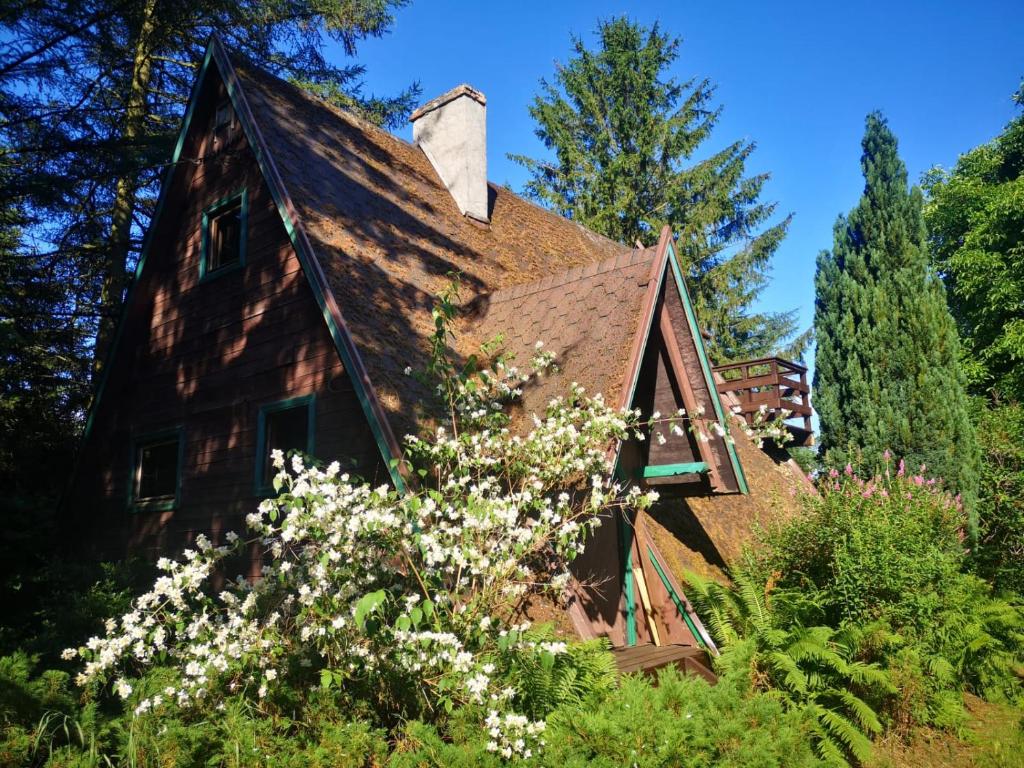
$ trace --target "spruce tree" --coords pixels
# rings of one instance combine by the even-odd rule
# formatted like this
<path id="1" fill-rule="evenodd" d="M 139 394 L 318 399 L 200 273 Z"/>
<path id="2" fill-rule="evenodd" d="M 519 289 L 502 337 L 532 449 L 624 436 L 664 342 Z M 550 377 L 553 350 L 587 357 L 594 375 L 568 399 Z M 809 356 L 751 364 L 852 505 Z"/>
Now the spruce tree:
<path id="1" fill-rule="evenodd" d="M 817 343 L 814 383 L 815 406 L 821 421 L 821 446 L 827 462 L 834 466 L 851 462 L 868 472 L 876 470 L 886 450 L 907 463 L 908 471 L 916 473 L 924 463 L 927 475 L 943 478 L 950 488 L 962 494 L 969 510 L 977 491 L 978 449 L 968 411 L 964 377 L 958 364 L 960 351 L 955 325 L 947 308 L 943 283 L 929 266 L 920 190 L 908 189 L 906 168 L 898 155 L 896 139 L 881 114 L 868 115 L 861 163 L 866 185 L 861 200 L 848 216 L 840 216 L 835 225 L 833 250 L 818 255 L 816 278 L 815 332 Z"/>
<path id="2" fill-rule="evenodd" d="M 531 172 L 526 195 L 595 231 L 626 244 L 654 244 L 663 225 L 669 224 L 678 236 L 676 248 L 691 279 L 690 287 L 702 327 L 710 334 L 709 353 L 717 363 L 777 353 L 799 358 L 809 341 L 809 333 L 795 338 L 795 312 L 755 313 L 751 307 L 768 282 L 769 262 L 788 230 L 790 217 L 771 222 L 777 207 L 758 198 L 769 175 L 746 176 L 745 165 L 755 146 L 741 140 L 708 154 L 705 148 L 722 110 L 713 104 L 714 87 L 707 79 L 681 82 L 668 73 L 678 57 L 680 41 L 661 32 L 657 24 L 649 29 L 620 17 L 598 24 L 599 48 L 591 51 L 581 39 L 573 38 L 573 59 L 558 68 L 553 83 L 541 80 L 542 90 L 530 108 L 538 136 L 553 156 L 551 161 L 509 156 Z"/>

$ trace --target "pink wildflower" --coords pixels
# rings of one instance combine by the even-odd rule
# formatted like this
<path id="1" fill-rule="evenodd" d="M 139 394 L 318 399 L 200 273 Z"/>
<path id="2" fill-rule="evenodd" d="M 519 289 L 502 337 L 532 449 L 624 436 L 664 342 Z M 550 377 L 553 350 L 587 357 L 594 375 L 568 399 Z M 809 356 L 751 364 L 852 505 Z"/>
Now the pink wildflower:
<path id="1" fill-rule="evenodd" d="M 890 460 L 892 455 L 889 449 L 886 449 L 883 454 L 883 459 L 887 462 Z"/>
<path id="2" fill-rule="evenodd" d="M 837 478 L 839 476 L 839 472 L 834 468 L 832 468 L 829 472 L 829 477 L 833 479 Z"/>
<path id="3" fill-rule="evenodd" d="M 900 477 L 904 476 L 905 472 L 905 461 L 902 459 L 899 460 L 897 476 Z"/>
<path id="4" fill-rule="evenodd" d="M 845 473 L 848 477 L 853 475 L 853 470 L 852 466 L 849 462 L 844 469 Z"/>

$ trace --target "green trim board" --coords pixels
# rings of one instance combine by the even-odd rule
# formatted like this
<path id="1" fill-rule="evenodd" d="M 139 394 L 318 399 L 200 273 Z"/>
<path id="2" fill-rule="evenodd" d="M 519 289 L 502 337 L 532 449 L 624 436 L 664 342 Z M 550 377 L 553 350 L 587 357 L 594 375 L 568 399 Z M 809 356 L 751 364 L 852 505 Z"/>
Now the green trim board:
<path id="1" fill-rule="evenodd" d="M 708 647 L 702 633 L 694 623 L 685 605 L 672 587 L 671 583 L 658 560 L 652 548 L 648 546 L 648 555 L 663 584 L 691 632 L 694 636 L 700 646 L 706 650 Z"/>
<path id="2" fill-rule="evenodd" d="M 620 536 L 623 546 L 624 573 L 623 578 L 623 595 L 625 600 L 626 622 L 626 646 L 637 646 L 638 637 L 636 619 L 636 602 L 632 558 L 633 540 L 634 536 L 631 527 L 618 515 L 618 521 Z"/>
<path id="3" fill-rule="evenodd" d="M 255 462 L 254 489 L 256 495 L 267 495 L 273 493 L 272 479 L 264 477 L 265 458 L 267 449 L 266 440 L 266 423 L 268 415 L 298 408 L 304 407 L 308 409 L 307 434 L 307 444 L 304 452 L 310 456 L 314 456 L 315 444 L 316 414 L 316 402 L 315 395 L 310 395 L 295 397 L 266 404 L 260 407 L 257 416 L 257 442 Z"/>
<path id="4" fill-rule="evenodd" d="M 687 463 L 682 463 L 662 465 L 648 465 L 643 468 L 642 475 L 643 479 L 653 478 L 668 477 L 685 474 L 698 474 L 710 471 L 710 466 L 705 462 L 691 462 Z"/>
<path id="5" fill-rule="evenodd" d="M 361 380 L 366 371 L 358 359 L 358 352 L 346 329 L 336 306 L 329 302 L 324 278 L 305 234 L 297 225 L 291 213 L 291 201 L 250 112 L 232 66 L 217 37 L 213 36 L 208 47 L 208 56 L 215 57 L 237 117 L 243 129 L 288 235 L 319 306 L 342 362 L 348 372 L 358 398 L 388 471 L 397 490 L 404 493 L 406 485 L 395 460 L 400 459 L 396 443 L 394 451 L 385 430 L 383 412 L 378 416 L 376 398 L 370 390 L 370 384 Z"/>
<path id="6" fill-rule="evenodd" d="M 182 484 L 184 453 L 184 428 L 180 425 L 166 429 L 143 433 L 133 437 L 130 446 L 130 459 L 128 479 L 128 509 L 132 512 L 165 511 L 175 509 L 180 505 Z M 140 481 L 139 472 L 140 468 L 139 459 L 139 451 L 148 445 L 166 444 L 173 441 L 177 443 L 177 457 L 175 487 L 173 498 L 164 498 L 142 499 L 136 498 Z"/>
<path id="7" fill-rule="evenodd" d="M 245 266 L 247 252 L 248 230 L 249 198 L 247 187 L 242 189 L 209 205 L 202 211 L 201 220 L 201 246 L 199 270 L 199 282 L 206 282 L 213 279 L 239 270 Z M 210 225 L 212 220 L 225 209 L 233 206 L 237 201 L 240 205 L 239 259 L 233 263 L 211 270 L 209 266 L 210 248 Z"/>
<path id="8" fill-rule="evenodd" d="M 669 262 L 683 303 L 690 329 L 699 357 L 704 378 L 709 391 L 718 421 L 729 437 L 729 425 L 723 411 L 717 389 L 699 330 L 695 314 L 672 243 L 668 244 Z M 730 439 L 724 440 L 740 491 L 744 494 L 748 494 L 749 490 L 744 473 L 734 446 Z"/>

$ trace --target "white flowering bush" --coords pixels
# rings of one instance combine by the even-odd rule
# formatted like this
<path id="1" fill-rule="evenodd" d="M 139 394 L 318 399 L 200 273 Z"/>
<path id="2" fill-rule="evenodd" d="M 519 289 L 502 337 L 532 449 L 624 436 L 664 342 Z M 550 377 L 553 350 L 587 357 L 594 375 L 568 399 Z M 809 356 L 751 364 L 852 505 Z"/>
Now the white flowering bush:
<path id="1" fill-rule="evenodd" d="M 539 346 L 528 374 L 500 360 L 484 371 L 458 370 L 437 352 L 432 363 L 452 417 L 427 437 L 407 436 L 405 464 L 415 486 L 401 493 L 388 486 L 374 488 L 341 471 L 337 462 L 323 468 L 299 455 L 273 454 L 275 495 L 246 518 L 247 532 L 215 543 L 200 535 L 181 558 L 159 560 L 160 577 L 123 617 L 107 621 L 106 633 L 65 654 L 85 660 L 77 682 L 83 685 L 109 685 L 141 715 L 170 707 L 217 706 L 229 696 L 246 695 L 258 705 L 283 685 L 316 685 L 359 697 L 388 717 L 442 718 L 456 707 L 478 707 L 491 738 L 488 748 L 505 757 L 526 757 L 540 747 L 544 723 L 525 716 L 514 670 L 521 663 L 551 668 L 567 647 L 519 620 L 525 602 L 543 593 L 558 600 L 569 577 L 567 567 L 603 516 L 649 505 L 655 497 L 610 480 L 610 446 L 639 432 L 636 413 L 616 411 L 574 384 L 565 398 L 552 401 L 528 434 L 512 434 L 504 408 L 530 379 L 551 367 L 553 357 Z M 228 566 L 255 550 L 263 554 L 260 579 L 237 578 L 215 588 Z M 173 680 L 156 693 L 132 693 L 137 679 L 157 664 L 173 670 Z M 441 310 L 437 338 L 447 334 L 449 317 Z"/>

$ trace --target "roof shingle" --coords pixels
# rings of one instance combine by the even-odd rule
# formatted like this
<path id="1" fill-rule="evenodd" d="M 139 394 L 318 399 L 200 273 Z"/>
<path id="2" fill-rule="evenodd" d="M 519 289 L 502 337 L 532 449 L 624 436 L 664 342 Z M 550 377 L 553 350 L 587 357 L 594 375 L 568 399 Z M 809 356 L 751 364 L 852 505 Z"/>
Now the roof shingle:
<path id="1" fill-rule="evenodd" d="M 597 264 L 631 259 L 632 250 L 526 201 L 503 188 L 490 184 L 491 223 L 485 226 L 462 215 L 422 150 L 269 74 L 236 62 L 236 71 L 278 169 L 376 389 L 379 398 L 398 435 L 415 429 L 416 404 L 427 394 L 402 370 L 424 367 L 433 325 L 430 312 L 436 297 L 457 273 L 465 300 L 540 280 L 573 268 L 590 267 L 596 274 Z M 565 304 L 550 304 L 552 329 L 571 314 Z M 594 310 L 610 311 L 599 302 Z M 580 311 L 572 310 L 575 325 Z M 471 351 L 459 344 L 461 354 Z"/>

